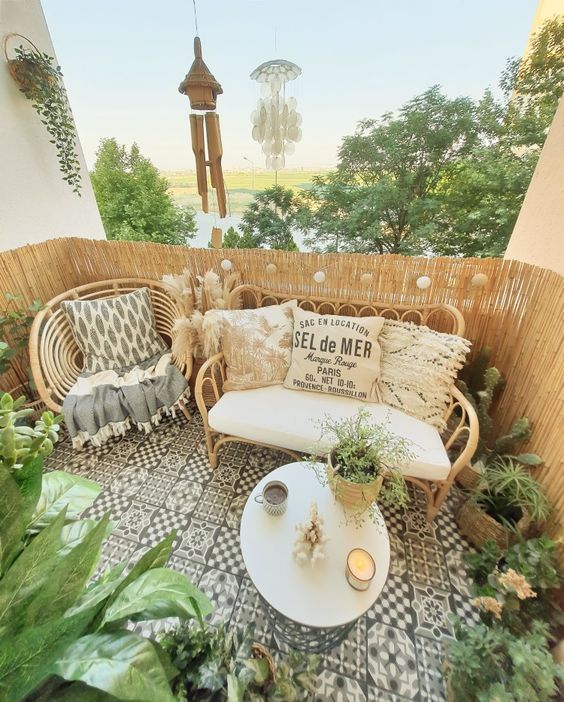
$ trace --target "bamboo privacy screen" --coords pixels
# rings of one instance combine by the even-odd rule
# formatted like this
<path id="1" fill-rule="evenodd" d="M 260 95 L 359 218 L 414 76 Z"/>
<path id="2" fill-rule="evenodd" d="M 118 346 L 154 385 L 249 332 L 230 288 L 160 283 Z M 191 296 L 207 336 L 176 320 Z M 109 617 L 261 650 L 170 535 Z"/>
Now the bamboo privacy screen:
<path id="1" fill-rule="evenodd" d="M 498 428 L 506 428 L 518 415 L 527 415 L 533 424 L 533 437 L 527 449 L 543 456 L 545 464 L 538 473 L 555 507 L 552 532 L 560 532 L 564 519 L 564 355 L 564 279 L 556 273 L 518 262 L 488 259 L 421 258 L 351 254 L 324 255 L 261 250 L 232 250 L 194 249 L 146 243 L 71 239 L 58 239 L 0 254 L 0 290 L 20 293 L 28 301 L 38 298 L 44 301 L 76 285 L 117 277 L 136 277 L 159 278 L 165 273 L 180 272 L 186 265 L 199 274 L 211 268 L 221 273 L 220 261 L 224 258 L 231 260 L 244 283 L 252 283 L 284 292 L 370 299 L 393 303 L 437 301 L 452 304 L 461 310 L 467 322 L 466 335 L 477 349 L 486 343 L 494 349 L 493 361 L 507 378 L 507 386 L 494 413 Z M 430 276 L 433 285 L 427 290 L 419 290 L 414 282 L 421 275 Z M 482 288 L 472 287 L 471 280 L 476 273 L 485 273 L 489 282 Z M 320 285 L 313 282 L 312 275 L 317 270 L 325 271 L 326 281 Z M 369 271 L 373 277 L 369 285 L 361 285 L 360 276 Z M 269 263 L 275 264 L 277 270 L 269 275 L 266 268 Z M 9 376 L 4 383 L 4 390 L 14 384 Z"/>

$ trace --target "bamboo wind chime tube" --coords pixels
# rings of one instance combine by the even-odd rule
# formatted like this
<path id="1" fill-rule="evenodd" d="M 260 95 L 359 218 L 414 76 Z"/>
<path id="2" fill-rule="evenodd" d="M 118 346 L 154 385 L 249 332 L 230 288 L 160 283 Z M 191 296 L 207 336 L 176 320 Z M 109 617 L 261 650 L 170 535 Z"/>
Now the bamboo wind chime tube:
<path id="1" fill-rule="evenodd" d="M 222 219 L 227 213 L 227 201 L 221 163 L 223 153 L 219 123 L 219 116 L 214 112 L 207 112 L 205 115 L 205 123 L 206 127 L 210 176 L 212 187 L 216 190 L 219 215 Z"/>
<path id="2" fill-rule="evenodd" d="M 192 149 L 194 153 L 196 166 L 197 188 L 202 201 L 202 209 L 204 213 L 209 213 L 208 192 L 205 151 L 204 128 L 204 119 L 202 115 L 190 114 L 190 120 Z"/>

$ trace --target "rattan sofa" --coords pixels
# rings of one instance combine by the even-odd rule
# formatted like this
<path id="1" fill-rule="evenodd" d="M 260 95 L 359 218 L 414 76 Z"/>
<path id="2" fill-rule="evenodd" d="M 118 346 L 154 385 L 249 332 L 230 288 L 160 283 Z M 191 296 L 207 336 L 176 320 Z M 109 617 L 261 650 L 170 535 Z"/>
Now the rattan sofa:
<path id="1" fill-rule="evenodd" d="M 35 318 L 31 329 L 29 346 L 31 370 L 40 398 L 48 408 L 56 412 L 61 412 L 64 399 L 82 371 L 83 363 L 83 356 L 75 340 L 70 326 L 61 306 L 62 301 L 108 298 L 124 294 L 144 287 L 149 288 L 157 331 L 168 345 L 172 343 L 174 322 L 182 315 L 181 309 L 173 297 L 169 287 L 158 281 L 139 278 L 124 278 L 107 280 L 80 286 L 69 290 L 48 301 Z M 181 368 L 186 378 L 190 377 L 192 369 L 191 365 Z M 190 419 L 190 413 L 182 403 L 181 408 L 186 417 Z"/>
<path id="2" fill-rule="evenodd" d="M 315 396 L 320 394 L 279 388 L 273 393 L 267 388 L 224 393 L 223 384 L 226 378 L 226 368 L 223 353 L 218 353 L 205 362 L 198 372 L 194 393 L 203 422 L 210 465 L 215 469 L 218 464 L 218 452 L 225 443 L 235 441 L 261 445 L 284 451 L 295 459 L 300 457 L 288 433 L 284 436 L 276 433 L 276 427 L 284 414 L 295 412 L 294 423 L 302 421 Z M 406 305 L 392 306 L 371 301 L 336 299 L 274 292 L 252 285 L 241 285 L 231 293 L 232 307 L 255 308 L 283 302 L 290 299 L 297 299 L 300 307 L 324 314 L 338 314 L 356 317 L 378 315 L 393 319 L 423 324 L 442 332 L 464 335 L 465 325 L 463 316 L 457 308 L 444 304 Z M 405 474 L 406 479 L 419 486 L 425 493 L 427 500 L 427 519 L 434 519 L 449 491 L 458 472 L 469 463 L 476 449 L 479 429 L 475 411 L 463 394 L 453 385 L 445 417 L 448 429 L 440 437 L 435 430 L 446 463 L 427 477 L 425 471 L 415 470 L 413 475 Z M 257 412 L 251 411 L 245 412 L 240 400 L 252 398 L 270 398 L 271 406 L 260 407 Z M 262 432 L 262 436 L 276 436 L 277 440 L 271 443 L 256 439 Z M 406 432 L 414 421 L 404 415 Z M 256 428 L 244 429 L 255 420 Z M 290 406 L 280 406 L 289 397 Z"/>

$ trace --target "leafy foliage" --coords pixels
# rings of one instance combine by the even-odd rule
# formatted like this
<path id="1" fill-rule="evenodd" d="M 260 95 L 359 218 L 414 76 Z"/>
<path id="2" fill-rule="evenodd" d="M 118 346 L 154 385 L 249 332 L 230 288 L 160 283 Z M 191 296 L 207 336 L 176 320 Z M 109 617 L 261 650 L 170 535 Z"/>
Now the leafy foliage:
<path id="1" fill-rule="evenodd" d="M 360 408 L 357 413 L 351 417 L 336 420 L 327 415 L 320 423 L 320 430 L 325 442 L 329 442 L 331 446 L 330 452 L 336 473 L 345 480 L 359 484 L 372 483 L 380 474 L 385 478 L 378 499 L 385 504 L 406 505 L 408 501 L 407 487 L 401 470 L 409 461 L 412 455 L 410 450 L 411 442 L 392 433 L 386 424 L 374 423 L 368 411 Z M 323 482 L 328 481 L 334 490 L 339 490 L 339 483 L 325 473 L 318 473 L 318 478 Z"/>
<path id="2" fill-rule="evenodd" d="M 282 661 L 277 665 L 276 676 L 272 678 L 268 661 L 253 650 L 253 630 L 248 627 L 240 631 L 226 631 L 222 623 L 216 630 L 206 627 L 201 619 L 198 627 L 183 625 L 166 635 L 161 642 L 164 649 L 170 654 L 172 662 L 179 673 L 172 686 L 178 699 L 193 702 L 248 702 L 295 702 L 308 699 L 309 694 L 315 690 L 315 673 L 319 660 L 317 656 L 308 656 L 290 651 L 288 662 Z"/>
<path id="3" fill-rule="evenodd" d="M 366 119 L 359 123 L 356 133 L 342 140 L 337 169 L 332 173 L 315 178 L 312 189 L 301 196 L 295 222 L 306 232 L 305 243 L 316 251 L 337 251 L 461 256 L 500 256 L 504 253 L 564 85 L 564 20 L 555 17 L 540 29 L 525 60 L 509 62 L 500 82 L 505 96 L 498 101 L 488 89 L 478 102 L 466 97 L 448 99 L 436 85 L 406 103 L 395 113 L 384 114 L 380 119 Z"/>
<path id="4" fill-rule="evenodd" d="M 60 169 L 64 179 L 76 194 L 80 196 L 81 182 L 80 163 L 77 152 L 76 133 L 71 111 L 62 79 L 63 75 L 60 66 L 56 65 L 53 57 L 34 49 L 27 49 L 22 46 L 15 49 L 16 58 L 11 61 L 12 69 L 18 78 L 19 89 L 32 103 L 51 138 L 50 142 L 55 145 Z"/>
<path id="5" fill-rule="evenodd" d="M 245 228 L 242 233 L 238 233 L 234 227 L 229 227 L 223 238 L 222 244 L 222 248 L 229 249 L 238 249 L 259 248 L 259 244 L 258 240 L 248 228 Z"/>
<path id="6" fill-rule="evenodd" d="M 3 340 L 0 343 L 0 375 L 12 368 L 16 374 L 21 385 L 33 389 L 34 385 L 28 363 L 27 349 L 29 340 L 29 332 L 35 316 L 43 307 L 42 303 L 36 299 L 30 305 L 23 305 L 21 296 L 10 292 L 4 292 L 6 302 L 0 314 L 0 335 Z"/>
<path id="7" fill-rule="evenodd" d="M 529 512 L 533 520 L 545 520 L 550 514 L 550 505 L 540 484 L 532 476 L 527 468 L 521 464 L 528 457 L 535 461 L 538 457 L 527 454 L 522 454 L 518 457 L 508 456 L 499 456 L 488 463 L 472 498 L 495 519 L 502 522 L 516 523 L 525 509 Z"/>
<path id="8" fill-rule="evenodd" d="M 151 241 L 164 244 L 185 245 L 194 237 L 196 228 L 193 210 L 175 206 L 168 192 L 168 184 L 148 158 L 142 156 L 138 146 L 134 143 L 128 153 L 125 146 L 119 145 L 114 138 L 102 140 L 97 153 L 97 158 L 91 177 L 96 199 L 108 239 L 123 239 L 139 241 Z"/>
<path id="9" fill-rule="evenodd" d="M 30 411 L 20 409 L 24 397 L 15 401 L 6 393 L 0 400 L 0 698 L 16 701 L 46 689 L 48 699 L 125 699 L 169 701 L 174 700 L 168 681 L 174 672 L 167 656 L 157 644 L 125 629 L 127 622 L 174 616 L 184 619 L 211 612 L 211 602 L 181 574 L 163 568 L 172 550 L 173 534 L 151 549 L 125 575 L 125 564 L 120 564 L 89 582 L 100 560 L 103 541 L 111 529 L 108 514 L 98 521 L 80 518 L 82 511 L 91 505 L 100 490 L 97 485 L 80 477 L 61 472 L 42 474 L 43 457 L 51 452 L 58 436 L 59 420 L 47 411 L 33 428 L 20 424 Z"/>
<path id="10" fill-rule="evenodd" d="M 473 583 L 473 593 L 478 597 L 495 598 L 502 606 L 500 617 L 495 617 L 486 610 L 481 610 L 481 617 L 484 622 L 490 625 L 498 623 L 518 635 L 529 630 L 534 620 L 544 621 L 553 626 L 564 623 L 561 610 L 556 597 L 557 590 L 561 587 L 564 581 L 559 572 L 556 543 L 544 535 L 537 538 L 523 541 L 512 546 L 503 553 L 493 541 L 487 541 L 481 553 L 466 554 L 465 558 Z M 499 576 L 511 572 L 518 574 L 535 595 L 524 597 L 524 588 L 511 587 Z M 519 578 L 515 577 L 511 580 L 519 586 Z"/>
<path id="11" fill-rule="evenodd" d="M 504 627 L 488 627 L 485 623 L 472 628 L 458 623 L 455 629 L 456 639 L 450 643 L 448 650 L 448 674 L 454 702 L 490 702 L 495 699 L 501 702 L 548 702 L 556 697 L 558 682 L 564 678 L 564 668 L 555 663 L 548 649 L 548 631 L 546 625 L 537 621 L 532 624 L 530 631 L 517 638 Z"/>
<path id="12" fill-rule="evenodd" d="M 292 228 L 295 224 L 298 205 L 297 199 L 292 189 L 277 184 L 256 194 L 252 203 L 247 207 L 242 216 L 242 228 L 243 234 L 236 239 L 232 234 L 229 238 L 229 243 L 237 243 L 233 248 L 266 248 L 298 251 L 292 233 Z M 228 248 L 226 242 L 223 247 Z"/>

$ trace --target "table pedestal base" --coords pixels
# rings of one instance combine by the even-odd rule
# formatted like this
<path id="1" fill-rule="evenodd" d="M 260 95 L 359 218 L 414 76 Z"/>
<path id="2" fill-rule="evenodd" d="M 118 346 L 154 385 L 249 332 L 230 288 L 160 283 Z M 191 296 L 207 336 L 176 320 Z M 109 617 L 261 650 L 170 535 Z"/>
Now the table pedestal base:
<path id="1" fill-rule="evenodd" d="M 276 638 L 294 649 L 310 653 L 320 653 L 328 651 L 341 643 L 354 626 L 357 620 L 335 627 L 311 627 L 300 624 L 285 616 L 275 609 L 261 596 L 261 600 L 274 630 Z"/>

